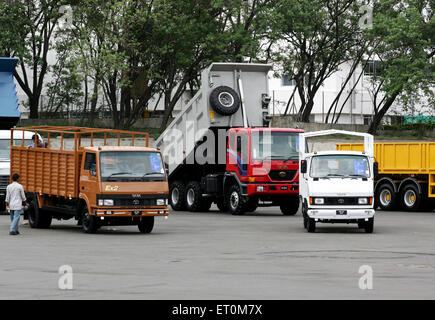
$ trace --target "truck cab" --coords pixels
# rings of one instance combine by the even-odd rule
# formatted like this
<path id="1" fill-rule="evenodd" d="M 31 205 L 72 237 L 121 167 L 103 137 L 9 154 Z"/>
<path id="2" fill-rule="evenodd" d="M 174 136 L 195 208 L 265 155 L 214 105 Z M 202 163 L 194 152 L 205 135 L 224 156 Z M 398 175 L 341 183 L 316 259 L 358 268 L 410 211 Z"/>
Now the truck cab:
<path id="1" fill-rule="evenodd" d="M 302 211 L 304 222 L 304 227 L 310 232 L 314 232 L 316 228 L 316 223 L 356 223 L 368 233 L 373 232 L 375 210 L 373 202 L 374 194 L 374 179 L 376 175 L 373 154 L 373 139 L 372 135 L 335 130 L 328 130 L 301 134 L 300 181 L 300 196 L 302 203 Z M 365 151 L 361 152 L 353 151 L 333 151 L 309 152 L 306 147 L 306 138 L 315 136 L 340 133 L 352 135 L 365 136 Z"/>
<path id="2" fill-rule="evenodd" d="M 126 219 L 132 221 L 134 217 L 168 215 L 168 191 L 167 177 L 164 168 L 161 153 L 157 150 L 143 147 L 120 147 L 105 146 L 101 147 L 85 147 L 82 161 L 79 188 L 80 189 L 79 198 L 84 199 L 91 216 L 85 218 L 93 217 L 106 224 L 117 224 Z"/>
<path id="3" fill-rule="evenodd" d="M 228 205 L 231 212 L 242 210 L 240 202 L 247 202 L 247 212 L 251 207 L 262 206 L 280 206 L 282 213 L 286 215 L 295 214 L 299 206 L 298 194 L 299 190 L 299 184 L 298 180 L 299 155 L 298 151 L 299 135 L 304 130 L 280 128 L 231 128 L 228 133 L 228 142 L 226 168 L 224 187 Z"/>

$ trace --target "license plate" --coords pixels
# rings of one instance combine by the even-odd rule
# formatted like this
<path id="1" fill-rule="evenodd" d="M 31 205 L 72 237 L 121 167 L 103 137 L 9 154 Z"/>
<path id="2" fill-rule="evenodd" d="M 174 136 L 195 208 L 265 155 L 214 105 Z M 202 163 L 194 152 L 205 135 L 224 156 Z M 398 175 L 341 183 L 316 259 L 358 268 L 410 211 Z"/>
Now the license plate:
<path id="1" fill-rule="evenodd" d="M 283 190 L 288 190 L 288 186 L 281 186 L 280 189 Z"/>
<path id="2" fill-rule="evenodd" d="M 347 210 L 337 210 L 336 213 L 338 215 L 347 215 Z"/>

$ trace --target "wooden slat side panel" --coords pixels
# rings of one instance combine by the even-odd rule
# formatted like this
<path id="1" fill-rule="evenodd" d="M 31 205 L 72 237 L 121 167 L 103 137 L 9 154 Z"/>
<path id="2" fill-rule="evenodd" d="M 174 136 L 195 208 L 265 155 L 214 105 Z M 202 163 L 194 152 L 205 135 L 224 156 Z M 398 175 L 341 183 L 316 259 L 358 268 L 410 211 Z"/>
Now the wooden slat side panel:
<path id="1" fill-rule="evenodd" d="M 11 151 L 11 172 L 20 174 L 20 180 L 26 192 L 33 192 L 66 197 L 70 197 L 74 198 L 78 197 L 78 177 L 74 152 L 70 152 L 55 150 L 38 150 L 22 148 L 13 148 Z"/>

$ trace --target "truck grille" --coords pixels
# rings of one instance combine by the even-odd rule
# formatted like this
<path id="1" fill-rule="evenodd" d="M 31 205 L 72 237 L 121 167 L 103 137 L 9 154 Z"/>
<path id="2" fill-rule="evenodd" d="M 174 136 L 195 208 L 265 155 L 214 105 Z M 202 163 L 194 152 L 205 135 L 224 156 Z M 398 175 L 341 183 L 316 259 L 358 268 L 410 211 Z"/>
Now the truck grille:
<path id="1" fill-rule="evenodd" d="M 141 206 L 152 206 L 156 205 L 156 200 L 158 199 L 114 199 L 114 206 L 120 206 L 127 207 L 132 206 L 130 207 Z"/>
<path id="2" fill-rule="evenodd" d="M 358 205 L 358 198 L 354 197 L 329 197 L 325 198 L 325 205 Z"/>
<path id="3" fill-rule="evenodd" d="M 0 176 L 0 189 L 6 189 L 7 185 L 8 187 L 10 176 L 8 175 L 6 176 Z"/>
<path id="4" fill-rule="evenodd" d="M 134 207 L 153 206 L 157 206 L 157 199 L 166 199 L 169 197 L 165 194 L 161 195 L 149 195 L 143 194 L 138 197 L 133 197 L 130 195 L 111 195 L 106 194 L 102 195 L 97 195 L 97 206 L 99 199 L 113 199 L 115 207 Z"/>
<path id="5" fill-rule="evenodd" d="M 269 176 L 272 181 L 291 181 L 295 177 L 296 171 L 297 170 L 272 170 L 269 172 Z"/>

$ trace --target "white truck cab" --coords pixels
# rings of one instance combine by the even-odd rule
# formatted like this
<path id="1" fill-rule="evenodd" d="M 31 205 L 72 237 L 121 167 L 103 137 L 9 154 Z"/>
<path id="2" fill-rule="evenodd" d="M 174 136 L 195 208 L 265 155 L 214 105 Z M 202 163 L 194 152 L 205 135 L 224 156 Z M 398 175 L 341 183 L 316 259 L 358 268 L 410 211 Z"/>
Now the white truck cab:
<path id="1" fill-rule="evenodd" d="M 314 232 L 316 228 L 316 223 L 357 223 L 359 228 L 363 228 L 368 234 L 373 232 L 375 210 L 373 205 L 374 193 L 374 179 L 377 174 L 377 166 L 374 161 L 373 152 L 373 136 L 369 134 L 337 130 L 325 130 L 316 132 L 304 133 L 299 134 L 300 160 L 299 170 L 300 184 L 299 193 L 302 204 L 302 210 L 304 225 L 308 232 Z M 348 151 L 332 151 L 310 152 L 307 147 L 306 138 L 327 135 L 339 134 L 359 136 L 364 138 L 364 152 Z"/>
<path id="2" fill-rule="evenodd" d="M 10 177 L 10 152 L 11 134 L 11 130 L 0 130 L 0 211 L 3 211 L 5 208 L 5 204 L 4 202 L 6 194 L 6 188 L 9 183 Z M 25 146 L 33 144 L 32 138 L 35 132 L 24 131 L 24 142 Z M 14 144 L 22 143 L 23 136 L 23 132 L 14 131 Z M 41 140 L 43 139 L 38 135 Z"/>

